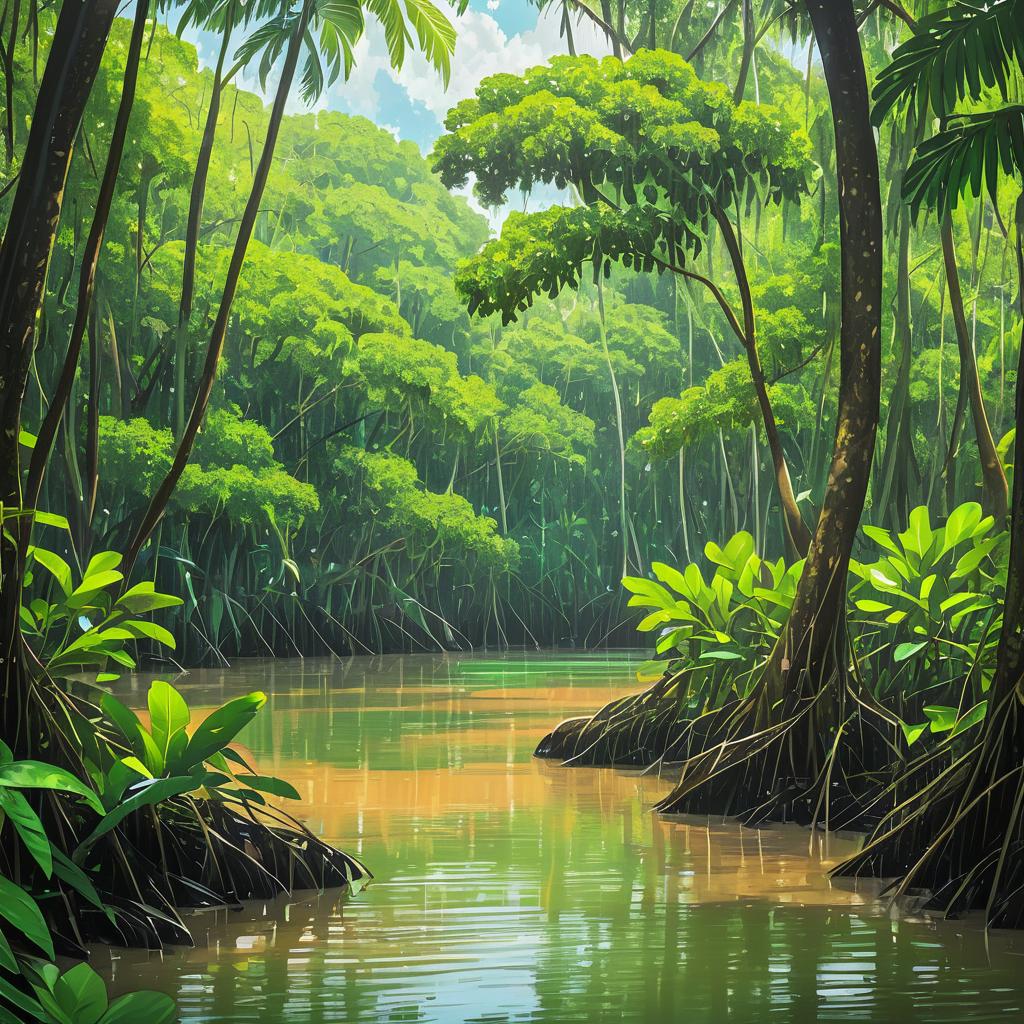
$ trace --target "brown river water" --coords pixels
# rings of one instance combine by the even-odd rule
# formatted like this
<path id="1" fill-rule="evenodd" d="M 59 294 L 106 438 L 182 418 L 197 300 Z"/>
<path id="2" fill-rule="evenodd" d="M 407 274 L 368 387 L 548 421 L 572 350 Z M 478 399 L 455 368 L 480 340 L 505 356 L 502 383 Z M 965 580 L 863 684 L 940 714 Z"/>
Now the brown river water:
<path id="1" fill-rule="evenodd" d="M 228 670 L 200 670 L 174 680 L 194 708 L 208 708 L 254 688 L 268 692 L 268 706 L 241 738 L 263 771 L 294 783 L 304 800 L 296 812 L 315 832 L 365 861 L 375 879 L 357 893 L 302 896 L 236 911 L 206 912 L 189 916 L 197 947 L 159 954 L 99 949 L 95 960 L 118 992 L 147 986 L 175 995 L 186 1024 L 503 1024 L 788 1022 L 913 1022 L 1024 1021 L 1024 937 L 984 932 L 975 921 L 946 922 L 899 912 L 867 886 L 829 879 L 828 868 L 858 844 L 857 837 L 825 837 L 792 826 L 755 830 L 716 820 L 666 821 L 649 810 L 669 784 L 657 777 L 610 770 L 567 769 L 531 758 L 536 741 L 556 722 L 635 689 L 638 655 L 556 653 L 244 662 Z M 145 682 L 137 679 L 124 697 L 144 707 Z"/>

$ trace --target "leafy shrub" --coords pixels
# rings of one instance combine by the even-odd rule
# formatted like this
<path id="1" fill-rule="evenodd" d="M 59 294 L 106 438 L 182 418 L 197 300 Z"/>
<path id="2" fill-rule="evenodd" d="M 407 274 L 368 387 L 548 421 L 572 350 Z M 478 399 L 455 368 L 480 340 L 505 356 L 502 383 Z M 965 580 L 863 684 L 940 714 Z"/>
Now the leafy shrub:
<path id="1" fill-rule="evenodd" d="M 932 732 L 960 731 L 984 717 L 984 696 L 992 679 L 1001 617 L 1001 587 L 1005 576 L 1006 534 L 995 531 L 993 517 L 983 517 L 980 504 L 969 501 L 952 510 L 944 525 L 933 525 L 924 505 L 911 510 L 907 529 L 896 534 L 876 526 L 864 525 L 861 532 L 884 553 L 873 563 L 852 562 L 851 573 L 857 579 L 851 588 L 858 656 L 870 665 L 870 681 L 878 696 L 895 698 L 901 715 L 927 720 L 904 728 L 908 741 L 914 742 L 929 726 Z M 961 708 L 929 703 L 929 692 L 962 692 Z"/>
<path id="2" fill-rule="evenodd" d="M 1007 534 L 995 531 L 993 517 L 985 517 L 976 501 L 956 507 L 942 525 L 933 525 L 926 507 L 912 509 L 907 530 L 894 534 L 878 526 L 864 525 L 861 533 L 881 551 L 875 562 L 851 562 L 852 655 L 872 693 L 900 716 L 907 742 L 913 744 L 924 732 L 957 735 L 984 719 L 985 695 L 992 679 L 1001 620 L 1001 591 L 1006 572 Z M 733 692 L 742 694 L 770 653 L 790 609 L 803 564 L 761 559 L 748 532 L 739 532 L 722 548 L 711 541 L 704 552 L 714 571 L 707 581 L 698 564 L 689 564 L 681 571 L 658 561 L 652 564 L 653 579 L 627 576 L 622 583 L 632 595 L 629 606 L 650 609 L 637 627 L 641 632 L 658 632 L 655 649 L 665 660 L 646 663 L 643 673 L 670 671 L 686 678 L 686 699 L 692 707 L 715 706 Z M 933 703 L 930 693 L 961 693 L 958 706 Z"/>
<path id="3" fill-rule="evenodd" d="M 117 591 L 124 577 L 119 568 L 123 557 L 115 551 L 100 552 L 92 557 L 77 584 L 71 567 L 58 553 L 36 546 L 28 548 L 28 571 L 26 577 L 26 591 L 29 595 L 38 581 L 35 566 L 45 570 L 49 585 L 45 587 L 35 586 L 38 596 L 30 599 L 20 610 L 22 630 L 39 660 L 51 675 L 62 676 L 85 669 L 103 668 L 108 659 L 128 669 L 135 668 L 135 661 L 128 649 L 135 641 L 147 638 L 174 650 L 174 636 L 160 624 L 138 617 L 146 613 L 183 604 L 180 598 L 156 592 L 152 582 L 140 582 L 118 596 Z"/>
<path id="4" fill-rule="evenodd" d="M 803 564 L 799 562 L 787 567 L 783 559 L 773 562 L 756 555 L 753 537 L 744 530 L 734 535 L 723 548 L 710 541 L 705 547 L 706 558 L 716 568 L 707 581 L 698 565 L 691 563 L 682 571 L 657 561 L 651 567 L 657 581 L 638 577 L 626 577 L 622 583 L 632 594 L 628 605 L 652 609 L 637 626 L 641 632 L 659 631 L 656 653 L 668 656 L 671 671 L 684 672 L 689 682 L 687 698 L 694 705 L 719 703 L 731 690 L 742 694 L 753 674 L 769 655 L 791 606 Z M 664 668 L 664 663 L 649 663 L 648 668 Z"/>

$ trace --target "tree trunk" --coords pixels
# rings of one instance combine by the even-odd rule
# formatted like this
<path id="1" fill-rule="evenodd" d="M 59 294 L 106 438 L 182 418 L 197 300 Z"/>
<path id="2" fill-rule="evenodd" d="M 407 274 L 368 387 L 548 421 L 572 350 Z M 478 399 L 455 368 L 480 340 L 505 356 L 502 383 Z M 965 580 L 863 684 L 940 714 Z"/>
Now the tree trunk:
<path id="1" fill-rule="evenodd" d="M 987 416 L 974 349 L 965 314 L 951 223 L 947 217 L 940 229 L 941 244 L 951 311 L 956 331 L 961 373 L 961 386 L 965 389 L 975 431 L 982 475 L 983 503 L 986 512 L 994 516 L 999 524 L 1006 523 L 1008 491 L 1006 478 L 1000 461 Z"/>
<path id="2" fill-rule="evenodd" d="M 773 464 L 783 517 L 784 530 L 788 553 L 798 558 L 806 557 L 811 537 L 799 510 L 760 360 L 756 339 L 756 328 L 752 298 L 739 243 L 728 217 L 717 205 L 713 205 L 713 213 L 722 233 L 739 287 L 743 314 L 743 342 Z"/>
<path id="3" fill-rule="evenodd" d="M 599 310 L 599 329 L 602 348 L 608 370 L 616 417 L 616 424 L 619 453 L 619 531 L 621 535 L 622 548 L 621 577 L 628 575 L 628 511 L 627 507 L 625 442 L 621 399 L 616 376 L 608 349 L 605 325 L 605 308 L 603 294 L 603 279 L 599 277 L 597 283 L 597 291 Z"/>
<path id="4" fill-rule="evenodd" d="M 833 114 L 840 223 L 841 271 L 840 378 L 834 451 L 823 505 L 786 629 L 773 657 L 773 672 L 782 688 L 803 692 L 832 673 L 845 658 L 843 619 L 848 565 L 868 487 L 879 419 L 882 274 L 882 214 L 876 144 L 869 116 L 869 98 L 855 15 L 850 0 L 805 0 L 821 58 Z"/>
<path id="5" fill-rule="evenodd" d="M 912 503 L 909 486 L 909 468 L 914 465 L 909 387 L 913 352 L 910 293 L 910 218 L 901 211 L 899 224 L 894 334 L 899 350 L 899 360 L 890 398 L 885 451 L 882 458 L 875 504 L 895 529 L 904 529 Z M 890 187 L 900 190 L 901 173 Z"/>
<path id="6" fill-rule="evenodd" d="M 183 253 L 182 279 L 175 349 L 175 436 L 181 437 L 185 427 L 186 417 L 185 393 L 187 385 L 188 329 L 193 307 L 197 251 L 210 163 L 225 80 L 223 70 L 232 32 L 232 9 L 228 8 L 212 88 L 210 102 L 192 184 Z"/>
<path id="7" fill-rule="evenodd" d="M 141 52 L 150 0 L 138 0 L 124 72 L 122 91 L 90 232 L 82 258 L 75 316 L 61 373 L 39 432 L 32 454 L 25 493 L 25 503 L 31 508 L 37 502 L 44 474 L 56 434 L 71 394 L 95 289 L 96 275 L 105 233 L 120 168 L 135 96 Z"/>
<path id="8" fill-rule="evenodd" d="M 1015 419 L 1013 492 L 1008 573 L 996 669 L 991 689 L 990 706 L 995 706 L 1001 698 L 1015 692 L 1019 694 L 1024 680 L 1024 325 L 1022 325 L 1020 350 L 1018 356 Z M 1016 250 L 1020 311 L 1024 322 L 1024 193 L 1016 201 Z"/>
<path id="9" fill-rule="evenodd" d="M 312 9 L 312 0 L 306 0 L 292 36 L 289 41 L 274 102 L 267 127 L 265 141 L 244 212 L 241 219 L 218 312 L 212 329 L 203 370 L 190 416 L 179 441 L 171 467 L 152 498 L 146 512 L 133 537 L 124 560 L 124 574 L 126 583 L 142 548 L 165 513 L 168 502 L 187 464 L 211 397 L 224 344 L 232 306 L 249 243 L 257 220 L 301 47 Z"/>
<path id="10" fill-rule="evenodd" d="M 117 6 L 114 0 L 65 0 L 61 7 L 35 105 L 20 174 L 0 252 L 0 444 L 0 502 L 5 510 L 20 510 L 22 503 L 19 443 L 22 404 L 33 352 L 36 321 L 42 301 L 50 257 L 57 233 L 74 142 L 100 64 Z M 18 756 L 27 750 L 30 739 L 25 722 L 26 679 L 21 669 L 19 614 L 24 560 L 18 542 L 12 541 L 15 531 L 5 531 L 0 542 L 0 659 L 3 665 L 0 722 L 0 733 Z"/>

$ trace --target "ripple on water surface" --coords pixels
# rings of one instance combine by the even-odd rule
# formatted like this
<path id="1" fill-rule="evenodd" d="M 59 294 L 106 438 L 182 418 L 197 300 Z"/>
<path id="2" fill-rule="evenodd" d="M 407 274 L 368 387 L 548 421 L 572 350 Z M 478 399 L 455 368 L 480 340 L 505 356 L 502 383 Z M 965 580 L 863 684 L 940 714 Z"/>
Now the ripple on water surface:
<path id="1" fill-rule="evenodd" d="M 109 968 L 116 989 L 157 987 L 176 995 L 185 1023 L 388 1024 L 537 1021 L 545 1024 L 779 1022 L 943 1022 L 1022 1020 L 1021 945 L 1008 936 L 985 937 L 977 926 L 896 916 L 868 890 L 828 881 L 828 867 L 856 845 L 852 838 L 814 836 L 795 827 L 765 830 L 658 819 L 649 808 L 668 786 L 656 777 L 604 770 L 568 770 L 530 757 L 535 743 L 552 724 L 636 687 L 630 655 L 417 656 L 309 662 L 252 662 L 229 671 L 196 671 L 178 683 L 194 707 L 210 707 L 239 692 L 261 687 L 270 695 L 268 708 L 242 737 L 263 771 L 288 777 L 303 795 L 302 815 L 313 830 L 362 858 L 377 876 L 368 888 L 352 896 L 282 900 L 253 912 L 202 913 L 190 919 L 198 947 L 159 956 L 115 950 Z M 144 679 L 129 696 L 144 704 Z"/>

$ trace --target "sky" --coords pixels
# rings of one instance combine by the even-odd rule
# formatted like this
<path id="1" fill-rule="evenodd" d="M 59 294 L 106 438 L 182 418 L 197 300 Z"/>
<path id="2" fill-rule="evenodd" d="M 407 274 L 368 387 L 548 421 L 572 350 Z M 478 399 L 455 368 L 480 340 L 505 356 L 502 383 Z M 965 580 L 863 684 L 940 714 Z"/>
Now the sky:
<path id="1" fill-rule="evenodd" d="M 356 48 L 356 65 L 348 81 L 338 81 L 329 89 L 317 106 L 367 117 L 402 139 L 412 140 L 427 154 L 443 129 L 444 115 L 453 104 L 472 95 L 482 78 L 498 72 L 517 73 L 545 61 L 552 55 L 566 52 L 565 41 L 558 36 L 561 17 L 559 5 L 542 14 L 529 0 L 475 0 L 461 17 L 445 0 L 434 0 L 456 26 L 457 40 L 451 80 L 446 90 L 441 78 L 418 53 L 410 53 L 401 72 L 391 69 L 381 28 L 370 16 L 366 32 Z M 607 42 L 591 22 L 573 26 L 577 50 L 602 55 L 608 52 Z M 203 65 L 214 63 L 216 41 L 206 33 L 186 33 L 185 37 L 197 45 Z M 245 88 L 260 92 L 255 76 L 239 83 Z M 301 108 L 296 98 L 293 109 Z"/>

